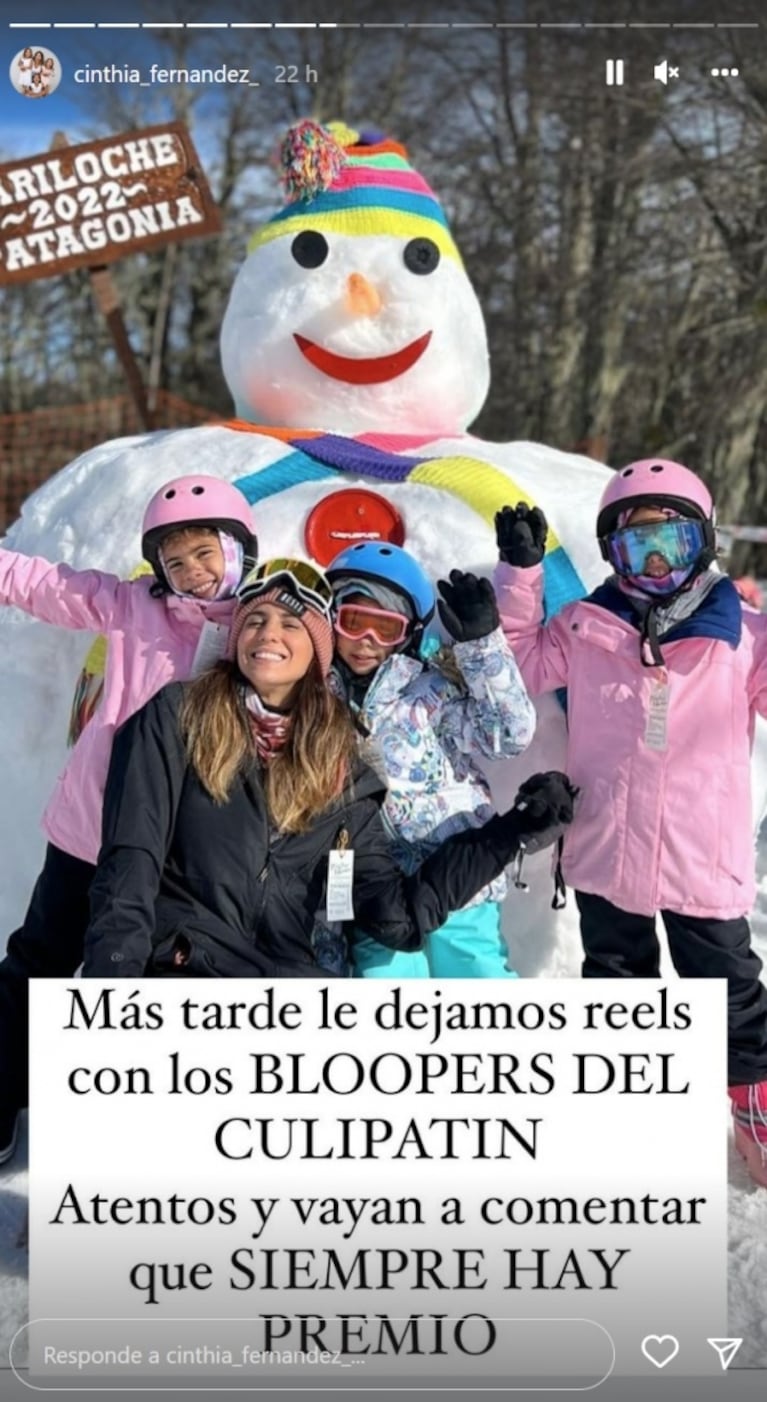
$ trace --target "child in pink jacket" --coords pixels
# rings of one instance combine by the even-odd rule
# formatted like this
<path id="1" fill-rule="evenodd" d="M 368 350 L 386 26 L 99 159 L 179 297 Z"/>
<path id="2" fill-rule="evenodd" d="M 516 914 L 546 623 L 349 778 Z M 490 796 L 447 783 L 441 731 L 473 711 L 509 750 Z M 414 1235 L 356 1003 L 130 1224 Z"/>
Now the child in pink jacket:
<path id="1" fill-rule="evenodd" d="M 42 818 L 48 842 L 43 870 L 37 882 L 23 926 L 10 937 L 6 956 L 0 965 L 0 1164 L 13 1156 L 19 1108 L 26 1103 L 27 979 L 32 976 L 69 977 L 83 960 L 83 939 L 89 920 L 88 893 L 101 842 L 102 799 L 115 730 L 169 681 L 190 679 L 225 655 L 235 592 L 245 570 L 253 565 L 257 547 L 249 504 L 236 487 L 212 477 L 199 475 L 168 481 L 149 502 L 143 521 L 142 552 L 155 574 L 128 581 L 94 570 L 83 571 L 0 549 L 0 602 L 15 606 L 49 624 L 104 633 L 109 638 L 103 695 L 95 714 L 81 734 Z"/>
<path id="2" fill-rule="evenodd" d="M 684 977 L 725 977 L 728 981 L 729 1078 L 737 1144 L 755 1181 L 767 1187 L 767 991 L 760 981 L 761 962 L 751 947 L 748 917 L 755 894 L 750 792 L 750 753 L 756 712 L 767 716 L 767 617 L 745 610 L 730 579 L 710 568 L 715 556 L 714 505 L 708 489 L 690 469 L 668 460 L 652 459 L 631 464 L 613 476 L 601 500 L 596 528 L 601 550 L 615 572 L 586 599 L 568 605 L 543 627 L 543 562 L 547 525 L 539 509 L 505 507 L 495 518 L 500 558 L 495 579 L 502 624 L 531 695 L 567 687 L 568 747 L 567 772 L 582 794 L 564 844 L 563 874 L 575 891 L 580 914 L 585 977 L 659 977 L 659 947 L 655 931 L 656 912 L 662 913 L 674 968 Z"/>

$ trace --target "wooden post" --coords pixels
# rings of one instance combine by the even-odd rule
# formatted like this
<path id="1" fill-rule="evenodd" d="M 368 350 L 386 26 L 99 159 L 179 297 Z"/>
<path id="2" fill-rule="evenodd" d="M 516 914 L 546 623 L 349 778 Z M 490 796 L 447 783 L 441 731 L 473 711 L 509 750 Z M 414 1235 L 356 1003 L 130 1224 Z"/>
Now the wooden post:
<path id="1" fill-rule="evenodd" d="M 100 266 L 88 269 L 94 294 L 109 328 L 143 427 L 148 430 L 152 428 L 152 419 L 140 370 L 128 338 L 117 289 L 108 267 Z"/>

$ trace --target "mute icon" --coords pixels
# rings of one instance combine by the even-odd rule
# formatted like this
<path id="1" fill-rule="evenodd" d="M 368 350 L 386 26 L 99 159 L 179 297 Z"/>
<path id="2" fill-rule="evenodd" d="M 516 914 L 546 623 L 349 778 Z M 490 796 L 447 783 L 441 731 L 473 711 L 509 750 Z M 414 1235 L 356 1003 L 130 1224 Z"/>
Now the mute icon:
<path id="1" fill-rule="evenodd" d="M 708 1338 L 707 1341 L 719 1357 L 722 1371 L 727 1371 L 743 1342 L 743 1338 Z"/>
<path id="2" fill-rule="evenodd" d="M 667 85 L 669 78 L 675 79 L 679 77 L 679 67 L 670 66 L 665 59 L 654 66 L 653 76 L 655 80 Z"/>

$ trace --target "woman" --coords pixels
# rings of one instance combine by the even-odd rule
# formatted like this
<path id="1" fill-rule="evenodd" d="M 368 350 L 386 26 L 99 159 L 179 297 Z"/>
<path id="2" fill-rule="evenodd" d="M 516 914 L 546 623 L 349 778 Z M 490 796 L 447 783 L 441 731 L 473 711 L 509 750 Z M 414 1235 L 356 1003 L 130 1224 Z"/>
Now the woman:
<path id="1" fill-rule="evenodd" d="M 315 960 L 311 934 L 318 914 L 355 922 L 391 948 L 417 948 L 425 935 L 504 869 L 529 833 L 555 839 L 553 830 L 572 818 L 572 797 L 564 775 L 538 776 L 524 787 L 522 805 L 448 841 L 413 876 L 404 877 L 393 863 L 380 814 L 386 786 L 357 754 L 357 736 L 346 710 L 325 686 L 333 654 L 332 593 L 327 578 L 304 561 L 272 560 L 260 565 L 244 579 L 231 630 L 228 659 L 194 682 L 167 686 L 130 719 L 116 737 L 105 795 L 103 844 L 91 890 L 91 920 L 86 939 L 85 976 L 128 976 L 184 973 L 197 976 L 330 977 Z"/>

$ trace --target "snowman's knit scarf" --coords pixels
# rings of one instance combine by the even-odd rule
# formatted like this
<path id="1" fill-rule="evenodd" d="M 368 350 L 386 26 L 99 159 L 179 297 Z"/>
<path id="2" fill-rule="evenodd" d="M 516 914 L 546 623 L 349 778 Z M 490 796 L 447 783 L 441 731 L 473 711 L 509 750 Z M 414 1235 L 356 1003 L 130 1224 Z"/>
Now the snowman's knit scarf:
<path id="1" fill-rule="evenodd" d="M 276 441 L 284 455 L 260 471 L 234 480 L 251 505 L 305 482 L 337 482 L 340 474 L 351 474 L 389 483 L 413 482 L 450 493 L 484 519 L 492 532 L 496 512 L 509 503 L 537 504 L 507 473 L 480 459 L 464 454 L 445 456 L 428 449 L 435 435 L 367 434 L 355 438 L 320 432 L 257 426 L 238 419 L 223 426 L 233 430 L 258 434 Z M 567 553 L 550 526 L 544 560 L 544 610 L 547 621 L 569 602 L 584 597 L 587 591 Z M 103 687 L 104 639 L 100 638 L 89 656 L 73 705 L 69 744 L 75 743 L 99 701 Z"/>
<path id="2" fill-rule="evenodd" d="M 277 440 L 290 450 L 276 462 L 234 482 L 252 504 L 307 481 L 330 481 L 339 474 L 351 474 L 393 484 L 409 482 L 430 486 L 454 495 L 484 519 L 493 530 L 495 513 L 503 506 L 521 501 L 534 506 L 534 500 L 508 473 L 467 454 L 446 455 L 428 450 L 435 435 L 365 434 L 354 438 L 328 433 L 256 426 L 239 420 L 228 423 L 227 428 L 260 434 Z M 544 561 L 544 598 L 546 619 L 552 617 L 567 603 L 585 596 L 587 590 L 555 532 L 550 528 Z"/>

